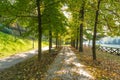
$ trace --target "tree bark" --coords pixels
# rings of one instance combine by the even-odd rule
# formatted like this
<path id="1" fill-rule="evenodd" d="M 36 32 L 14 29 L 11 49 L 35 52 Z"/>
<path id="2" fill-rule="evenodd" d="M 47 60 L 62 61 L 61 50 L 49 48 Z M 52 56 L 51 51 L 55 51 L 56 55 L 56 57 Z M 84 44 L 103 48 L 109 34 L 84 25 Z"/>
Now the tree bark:
<path id="1" fill-rule="evenodd" d="M 32 48 L 34 49 L 35 44 L 35 40 L 33 38 L 32 40 L 33 44 L 32 42 Z"/>
<path id="2" fill-rule="evenodd" d="M 40 0 L 36 0 L 37 9 L 38 17 L 38 60 L 41 61 L 42 51 L 42 43 L 41 45 L 42 41 L 42 31 L 41 20 L 41 16 L 40 12 L 41 14 L 40 9 Z"/>
<path id="3" fill-rule="evenodd" d="M 71 46 L 73 46 L 72 37 L 71 39 Z"/>
<path id="4" fill-rule="evenodd" d="M 76 49 L 78 49 L 78 38 L 79 28 L 77 28 L 77 32 L 76 35 L 77 33 L 76 40 Z"/>
<path id="5" fill-rule="evenodd" d="M 56 48 L 58 48 L 58 35 L 56 35 Z"/>
<path id="6" fill-rule="evenodd" d="M 96 40 L 97 28 L 98 19 L 99 13 L 100 1 L 102 0 L 98 0 L 98 3 L 96 13 L 95 18 L 94 31 L 93 37 L 92 50 L 93 56 L 93 60 L 96 60 Z"/>
<path id="7" fill-rule="evenodd" d="M 75 49 L 75 38 L 73 41 L 73 46 Z"/>
<path id="8" fill-rule="evenodd" d="M 60 41 L 58 37 L 58 43 L 57 44 L 59 49 L 60 45 Z"/>
<path id="9" fill-rule="evenodd" d="M 60 36 L 60 48 L 62 45 L 62 40 Z"/>
<path id="10" fill-rule="evenodd" d="M 80 25 L 80 36 L 79 47 L 79 51 L 82 52 L 83 52 L 83 28 L 84 16 L 84 11 L 85 1 L 83 1 L 82 6 L 80 12 L 80 16 L 81 14 L 80 18 L 82 22 Z"/>
<path id="11" fill-rule="evenodd" d="M 51 52 L 52 44 L 52 32 L 50 28 L 49 33 L 49 52 L 51 55 L 52 50 Z"/>

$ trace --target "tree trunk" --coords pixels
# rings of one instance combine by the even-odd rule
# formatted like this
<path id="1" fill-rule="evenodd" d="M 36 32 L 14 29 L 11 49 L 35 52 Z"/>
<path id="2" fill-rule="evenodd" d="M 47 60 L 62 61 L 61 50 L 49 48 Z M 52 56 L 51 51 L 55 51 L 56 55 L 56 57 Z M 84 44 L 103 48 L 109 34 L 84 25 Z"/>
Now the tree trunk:
<path id="1" fill-rule="evenodd" d="M 58 48 L 58 34 L 56 37 L 56 48 Z"/>
<path id="2" fill-rule="evenodd" d="M 60 47 L 62 47 L 62 40 L 60 36 Z"/>
<path id="3" fill-rule="evenodd" d="M 52 44 L 52 32 L 50 28 L 49 33 L 49 52 L 51 55 L 52 50 L 51 52 Z"/>
<path id="4" fill-rule="evenodd" d="M 38 60 L 41 61 L 42 51 L 42 43 L 41 45 L 42 41 L 42 31 L 41 20 L 40 7 L 40 0 L 36 0 L 37 9 L 38 17 Z"/>
<path id="5" fill-rule="evenodd" d="M 71 37 L 71 45 L 73 48 L 73 42 Z"/>
<path id="6" fill-rule="evenodd" d="M 71 37 L 71 46 L 75 48 L 75 39 L 72 39 Z"/>
<path id="7" fill-rule="evenodd" d="M 83 52 L 83 28 L 84 16 L 84 11 L 85 1 L 83 1 L 82 6 L 80 12 L 80 16 L 81 14 L 80 18 L 82 22 L 80 25 L 80 36 L 79 49 L 80 52 Z"/>
<path id="8" fill-rule="evenodd" d="M 77 28 L 77 32 L 76 35 L 77 33 L 76 42 L 76 49 L 78 49 L 78 36 L 79 30 L 78 29 L 80 28 Z"/>
<path id="9" fill-rule="evenodd" d="M 93 37 L 92 50 L 93 56 L 93 60 L 96 60 L 96 40 L 97 28 L 98 19 L 99 13 L 100 1 L 102 0 L 98 0 L 98 4 L 96 12 L 95 18 L 94 31 Z"/>
<path id="10" fill-rule="evenodd" d="M 88 45 L 90 48 L 90 41 L 89 39 Z"/>
<path id="11" fill-rule="evenodd" d="M 32 40 L 33 44 L 32 42 L 32 48 L 34 49 L 35 44 L 35 40 L 33 38 Z"/>
<path id="12" fill-rule="evenodd" d="M 17 26 L 19 33 L 19 35 L 22 36 L 22 32 L 19 25 L 18 24 L 17 22 Z"/>
<path id="13" fill-rule="evenodd" d="M 73 41 L 73 46 L 75 49 L 75 38 Z"/>
<path id="14" fill-rule="evenodd" d="M 72 45 L 72 47 L 74 47 L 74 43 L 72 39 L 71 41 Z"/>
<path id="15" fill-rule="evenodd" d="M 60 45 L 60 41 L 58 37 L 58 43 L 57 44 L 59 49 Z"/>

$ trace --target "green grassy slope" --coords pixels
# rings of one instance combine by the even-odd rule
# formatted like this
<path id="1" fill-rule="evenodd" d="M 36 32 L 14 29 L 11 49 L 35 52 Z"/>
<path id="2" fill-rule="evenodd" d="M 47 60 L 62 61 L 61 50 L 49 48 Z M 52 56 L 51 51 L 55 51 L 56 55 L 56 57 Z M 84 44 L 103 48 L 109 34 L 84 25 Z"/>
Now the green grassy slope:
<path id="1" fill-rule="evenodd" d="M 18 53 L 33 49 L 32 42 L 31 40 L 19 38 L 15 38 L 15 36 L 10 35 L 2 33 L 1 31 L 0 34 L 0 58 L 12 55 Z M 35 43 L 35 47 L 37 47 L 37 40 Z"/>

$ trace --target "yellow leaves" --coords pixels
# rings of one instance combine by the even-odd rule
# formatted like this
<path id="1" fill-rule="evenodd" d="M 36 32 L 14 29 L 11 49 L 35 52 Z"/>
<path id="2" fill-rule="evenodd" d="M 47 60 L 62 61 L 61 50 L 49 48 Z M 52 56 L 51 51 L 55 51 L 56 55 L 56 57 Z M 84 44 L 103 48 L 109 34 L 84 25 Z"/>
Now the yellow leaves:
<path id="1" fill-rule="evenodd" d="M 56 77 L 57 78 L 53 78 L 53 80 L 62 80 L 60 78 Z"/>
<path id="2" fill-rule="evenodd" d="M 29 59 L 14 66 L 2 72 L 0 72 L 0 80 L 39 80 L 40 78 L 40 74 L 42 79 L 40 80 L 45 80 L 44 77 L 45 77 L 45 73 L 49 67 L 49 65 L 54 61 L 55 55 L 53 58 L 51 54 L 50 54 L 46 51 L 44 52 L 43 53 L 41 62 L 38 62 L 37 57 L 38 56 L 34 56 L 34 57 Z M 58 51 L 60 50 L 59 48 Z"/>
<path id="3" fill-rule="evenodd" d="M 95 76 L 97 80 L 119 80 L 120 78 L 120 64 L 118 59 L 120 59 L 117 55 L 115 58 L 115 55 L 110 55 L 106 53 L 97 52 L 97 57 L 98 57 L 96 62 L 93 62 L 92 58 L 92 54 L 90 48 L 86 47 L 85 46 L 84 51 L 83 53 L 80 53 L 76 50 L 72 48 L 72 49 L 76 54 L 78 58 L 81 62 L 82 63 L 86 65 L 88 67 L 85 67 L 87 70 L 91 72 L 91 74 Z"/>

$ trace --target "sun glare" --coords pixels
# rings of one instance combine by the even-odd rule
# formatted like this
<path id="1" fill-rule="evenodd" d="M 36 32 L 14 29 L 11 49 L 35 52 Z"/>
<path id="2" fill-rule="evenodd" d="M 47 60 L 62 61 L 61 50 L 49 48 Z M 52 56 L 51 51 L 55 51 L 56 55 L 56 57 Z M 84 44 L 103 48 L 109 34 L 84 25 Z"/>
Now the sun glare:
<path id="1" fill-rule="evenodd" d="M 64 5 L 61 9 L 63 13 L 66 17 L 67 18 L 71 18 L 71 13 L 66 10 L 68 10 L 68 6 L 66 5 Z"/>

